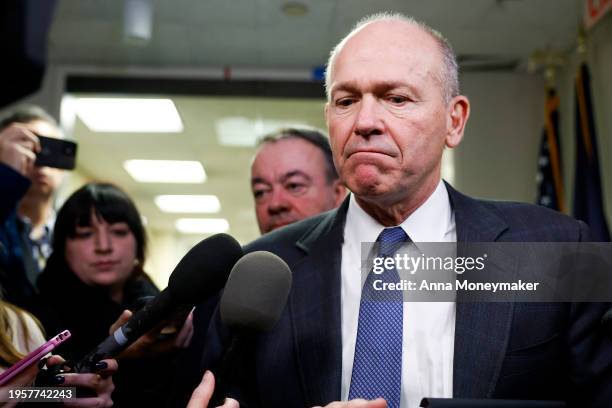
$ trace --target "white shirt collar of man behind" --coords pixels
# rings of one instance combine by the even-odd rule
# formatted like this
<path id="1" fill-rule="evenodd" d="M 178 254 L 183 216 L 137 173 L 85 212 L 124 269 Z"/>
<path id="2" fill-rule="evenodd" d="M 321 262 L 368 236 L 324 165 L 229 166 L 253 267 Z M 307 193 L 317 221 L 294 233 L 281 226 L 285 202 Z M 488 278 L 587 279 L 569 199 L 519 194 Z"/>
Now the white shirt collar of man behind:
<path id="1" fill-rule="evenodd" d="M 452 376 L 454 347 L 455 303 L 430 302 L 424 303 L 404 302 L 403 326 L 402 381 L 401 408 L 411 408 L 418 407 L 422 397 L 452 397 Z M 351 193 L 344 231 L 344 242 L 342 248 L 341 279 L 342 313 L 342 384 L 341 394 L 343 401 L 347 399 L 350 385 L 358 323 L 358 313 L 361 294 L 361 242 L 375 242 L 384 227 L 362 209 Z M 400 225 L 413 242 L 456 242 L 456 229 L 454 216 L 445 184 L 441 180 L 437 187 L 427 200 L 405 220 Z"/>

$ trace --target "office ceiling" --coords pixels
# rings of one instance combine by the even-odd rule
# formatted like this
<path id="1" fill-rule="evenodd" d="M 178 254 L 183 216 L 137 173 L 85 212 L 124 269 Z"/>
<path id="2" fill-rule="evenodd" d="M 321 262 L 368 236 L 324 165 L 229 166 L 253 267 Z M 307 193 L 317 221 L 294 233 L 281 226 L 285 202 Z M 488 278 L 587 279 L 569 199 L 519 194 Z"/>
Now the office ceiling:
<path id="1" fill-rule="evenodd" d="M 526 58 L 534 49 L 548 47 L 566 49 L 574 44 L 584 1 L 578 0 L 376 0 L 300 0 L 307 9 L 305 16 L 293 17 L 283 13 L 283 6 L 295 1 L 278 0 L 153 0 L 153 28 L 151 40 L 141 46 L 126 42 L 123 35 L 124 0 L 60 0 L 50 38 L 51 61 L 108 65 L 141 65 L 161 67 L 178 66 L 194 67 L 201 66 L 314 67 L 324 64 L 330 49 L 358 19 L 373 12 L 386 10 L 403 12 L 424 21 L 444 33 L 455 47 L 458 54 Z"/>

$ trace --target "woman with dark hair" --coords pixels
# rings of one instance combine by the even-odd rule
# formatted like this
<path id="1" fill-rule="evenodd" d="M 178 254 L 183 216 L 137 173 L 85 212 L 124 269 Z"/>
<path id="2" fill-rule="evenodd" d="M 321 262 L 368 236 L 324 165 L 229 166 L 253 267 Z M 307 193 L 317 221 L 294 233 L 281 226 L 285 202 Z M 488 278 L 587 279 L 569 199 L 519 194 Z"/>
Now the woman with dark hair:
<path id="1" fill-rule="evenodd" d="M 110 327 L 126 309 L 134 310 L 143 304 L 143 298 L 156 295 L 159 291 L 143 270 L 146 248 L 146 237 L 141 218 L 132 200 L 116 186 L 106 183 L 89 183 L 72 194 L 58 212 L 54 230 L 52 255 L 38 281 L 43 309 L 39 316 L 47 332 L 52 333 L 67 329 L 72 333 L 72 338 L 62 346 L 61 355 L 70 360 L 78 360 L 108 336 Z M 159 404 L 158 396 L 161 365 L 168 363 L 167 359 L 154 359 L 120 360 L 120 371 L 115 375 L 116 391 L 113 398 L 118 406 L 139 406 L 149 399 Z"/>
<path id="2" fill-rule="evenodd" d="M 53 251 L 38 282 L 42 302 L 45 307 L 40 317 L 48 333 L 66 329 L 71 331 L 73 339 L 66 344 L 65 354 L 72 358 L 84 355 L 108 335 L 109 326 L 116 320 L 124 309 L 132 309 L 143 297 L 156 295 L 159 291 L 142 269 L 145 259 L 146 241 L 144 228 L 139 214 L 131 199 L 121 190 L 113 185 L 105 183 L 91 183 L 84 186 L 71 195 L 58 212 L 54 229 Z"/>

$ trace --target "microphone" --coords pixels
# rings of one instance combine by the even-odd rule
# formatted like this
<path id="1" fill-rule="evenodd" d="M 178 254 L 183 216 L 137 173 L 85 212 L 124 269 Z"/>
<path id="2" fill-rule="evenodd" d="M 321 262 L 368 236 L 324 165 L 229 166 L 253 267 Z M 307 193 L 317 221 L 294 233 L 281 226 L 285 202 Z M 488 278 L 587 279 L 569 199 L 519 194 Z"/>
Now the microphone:
<path id="1" fill-rule="evenodd" d="M 203 240 L 193 247 L 179 262 L 170 276 L 168 286 L 132 316 L 129 320 L 78 362 L 76 366 L 76 372 L 89 372 L 94 365 L 102 359 L 116 356 L 144 334 L 181 307 L 192 306 L 219 292 L 223 287 L 228 277 L 229 272 L 243 254 L 240 244 L 232 236 L 225 234 L 217 234 Z"/>
<path id="2" fill-rule="evenodd" d="M 269 251 L 256 251 L 243 256 L 235 265 L 230 274 L 220 301 L 220 314 L 222 323 L 229 328 L 238 332 L 260 332 L 267 331 L 273 327 L 279 319 L 288 297 L 292 281 L 292 275 L 289 266 L 279 257 Z"/>
<path id="3" fill-rule="evenodd" d="M 276 325 L 286 304 L 292 282 L 292 274 L 290 268 L 281 258 L 270 252 L 264 251 L 256 251 L 246 255 L 237 262 L 230 274 L 220 301 L 220 311 L 221 323 L 232 331 L 232 340 L 222 359 L 212 404 L 221 403 L 228 393 L 228 380 L 233 374 L 241 343 L 249 344 L 248 335 L 268 331 Z"/>

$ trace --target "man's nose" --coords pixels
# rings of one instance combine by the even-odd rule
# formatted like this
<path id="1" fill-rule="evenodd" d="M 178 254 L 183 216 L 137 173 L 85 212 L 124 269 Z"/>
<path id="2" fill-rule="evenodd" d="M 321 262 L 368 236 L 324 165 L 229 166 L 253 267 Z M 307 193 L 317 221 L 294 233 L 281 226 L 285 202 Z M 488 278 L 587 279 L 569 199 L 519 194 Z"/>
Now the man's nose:
<path id="1" fill-rule="evenodd" d="M 380 106 L 376 98 L 370 95 L 364 95 L 359 106 L 359 110 L 357 114 L 355 126 L 355 133 L 361 136 L 365 137 L 382 134 L 383 130 L 383 126 L 381 118 Z"/>
<path id="2" fill-rule="evenodd" d="M 285 193 L 282 188 L 275 188 L 271 193 L 268 208 L 268 213 L 272 215 L 280 213 L 288 210 L 290 206 Z"/>
<path id="3" fill-rule="evenodd" d="M 104 254 L 112 252 L 113 248 L 112 240 L 109 232 L 104 229 L 100 229 L 96 234 L 95 245 L 96 245 L 95 249 L 97 253 Z"/>

